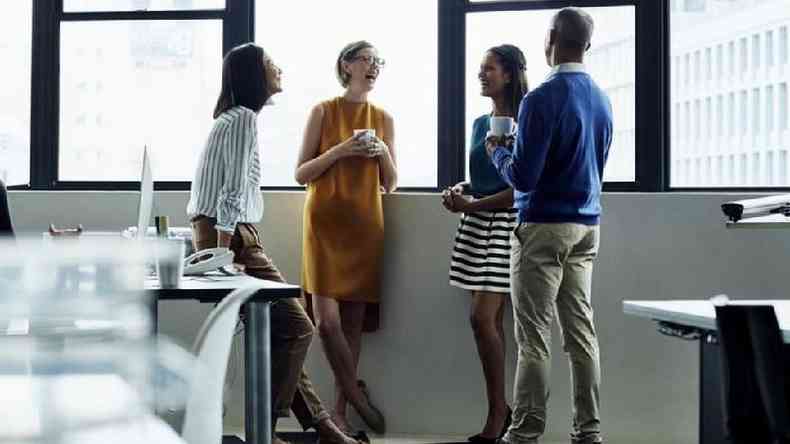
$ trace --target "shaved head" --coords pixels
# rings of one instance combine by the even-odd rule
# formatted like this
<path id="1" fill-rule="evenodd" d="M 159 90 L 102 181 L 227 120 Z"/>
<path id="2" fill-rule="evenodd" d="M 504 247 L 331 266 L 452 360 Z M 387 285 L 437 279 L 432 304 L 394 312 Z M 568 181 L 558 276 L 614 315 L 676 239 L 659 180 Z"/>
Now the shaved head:
<path id="1" fill-rule="evenodd" d="M 576 7 L 569 7 L 561 10 L 555 14 L 552 20 L 552 29 L 556 32 L 557 44 L 564 49 L 586 51 L 590 44 L 592 37 L 594 27 L 594 23 L 592 17 L 588 13 L 581 9 Z"/>

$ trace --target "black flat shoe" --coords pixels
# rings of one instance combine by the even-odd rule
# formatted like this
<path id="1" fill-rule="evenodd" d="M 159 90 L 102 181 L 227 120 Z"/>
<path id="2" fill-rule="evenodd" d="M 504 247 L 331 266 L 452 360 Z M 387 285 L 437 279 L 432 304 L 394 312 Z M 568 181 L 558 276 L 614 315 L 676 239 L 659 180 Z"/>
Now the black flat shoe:
<path id="1" fill-rule="evenodd" d="M 498 438 L 487 438 L 480 435 L 482 434 L 478 434 L 471 436 L 468 438 L 468 442 L 475 444 L 496 444 L 498 440 Z"/>

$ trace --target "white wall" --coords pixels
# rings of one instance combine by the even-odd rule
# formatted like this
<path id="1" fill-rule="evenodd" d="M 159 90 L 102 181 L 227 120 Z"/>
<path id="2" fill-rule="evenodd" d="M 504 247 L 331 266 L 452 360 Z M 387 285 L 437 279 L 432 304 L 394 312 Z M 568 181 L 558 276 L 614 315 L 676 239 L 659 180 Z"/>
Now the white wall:
<path id="1" fill-rule="evenodd" d="M 602 355 L 602 416 L 604 432 L 611 442 L 670 444 L 697 442 L 698 344 L 659 336 L 651 321 L 623 316 L 621 302 L 625 299 L 704 298 L 722 291 L 736 298 L 783 298 L 790 252 L 790 236 L 783 230 L 726 230 L 718 205 L 736 196 L 716 194 L 605 194 L 601 249 L 594 277 L 593 297 Z M 484 419 L 485 403 L 482 375 L 468 323 L 468 296 L 447 284 L 448 259 L 457 219 L 444 211 L 436 194 L 401 194 L 385 197 L 387 239 L 384 280 L 382 330 L 364 338 L 361 375 L 370 385 L 373 397 L 386 413 L 390 432 L 429 434 L 448 433 L 469 434 L 478 432 Z M 83 224 L 87 229 L 114 229 L 134 223 L 137 199 L 133 193 L 10 192 L 15 228 L 41 233 L 51 221 L 59 225 Z M 299 280 L 302 193 L 266 193 L 266 214 L 261 226 L 266 249 L 292 283 Z M 570 400 L 567 364 L 558 338 L 554 343 L 553 386 L 547 440 L 566 441 L 570 422 Z M 189 302 L 171 302 L 160 305 L 160 330 L 188 346 L 209 307 Z M 331 405 L 331 378 L 316 340 L 310 354 L 308 367 L 322 397 Z M 170 215 L 172 225 L 185 224 L 186 192 L 158 193 L 159 214 Z M 237 374 L 226 424 L 230 428 L 243 429 L 242 376 Z M 508 345 L 508 394 L 515 364 L 512 339 Z M 512 336 L 511 317 L 506 318 L 508 336 Z"/>

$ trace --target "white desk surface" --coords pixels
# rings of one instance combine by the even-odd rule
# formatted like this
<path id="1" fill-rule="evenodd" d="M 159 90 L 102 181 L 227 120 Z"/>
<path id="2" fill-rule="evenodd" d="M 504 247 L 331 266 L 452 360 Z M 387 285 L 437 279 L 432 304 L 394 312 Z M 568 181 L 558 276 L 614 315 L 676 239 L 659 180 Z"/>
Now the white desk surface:
<path id="1" fill-rule="evenodd" d="M 279 289 L 300 289 L 296 285 L 271 281 L 262 280 L 246 275 L 242 274 L 234 276 L 228 276 L 217 273 L 212 273 L 200 276 L 183 276 L 178 288 L 172 290 L 222 290 L 242 288 L 248 285 L 256 284 L 262 285 L 266 288 Z M 146 276 L 144 284 L 145 290 L 160 290 L 161 287 L 157 276 Z"/>
<path id="2" fill-rule="evenodd" d="M 729 229 L 744 229 L 767 228 L 790 228 L 790 218 L 781 214 L 772 214 L 772 215 L 743 219 L 737 222 L 727 222 L 725 226 Z"/>
<path id="3" fill-rule="evenodd" d="M 41 442 L 55 442 L 55 436 L 42 437 L 56 422 L 71 430 L 62 435 L 63 439 L 56 442 L 67 444 L 101 444 L 109 442 L 124 444 L 138 444 L 142 442 L 153 442 L 167 444 L 184 444 L 183 440 L 169 426 L 152 414 L 146 411 L 133 388 L 117 375 L 105 374 L 83 375 L 0 375 L 0 392 L 4 401 L 0 404 L 0 416 L 4 425 L 0 429 L 0 441 L 13 443 L 30 441 Z"/>
<path id="4" fill-rule="evenodd" d="M 661 301 L 623 301 L 623 310 L 625 314 L 646 318 L 658 321 L 662 321 L 709 330 L 716 330 L 715 308 L 711 302 L 702 300 L 665 300 Z M 728 304 L 739 305 L 773 305 L 785 342 L 790 344 L 790 300 L 751 300 L 737 301 L 731 300 Z"/>

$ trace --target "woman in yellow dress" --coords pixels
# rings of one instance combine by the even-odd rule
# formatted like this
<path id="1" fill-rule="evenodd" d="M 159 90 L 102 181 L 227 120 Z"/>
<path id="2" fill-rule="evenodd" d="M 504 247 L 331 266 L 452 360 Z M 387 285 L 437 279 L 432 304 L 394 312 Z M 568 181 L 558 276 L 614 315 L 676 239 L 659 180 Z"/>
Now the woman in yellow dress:
<path id="1" fill-rule="evenodd" d="M 380 411 L 371 404 L 366 387 L 357 377 L 363 325 L 370 306 L 378 303 L 380 290 L 380 259 L 382 254 L 384 229 L 381 193 L 394 190 L 397 178 L 394 144 L 394 126 L 392 117 L 384 110 L 368 102 L 368 95 L 373 89 L 384 63 L 374 46 L 364 40 L 347 45 L 340 53 L 336 62 L 336 74 L 345 91 L 342 96 L 319 103 L 312 109 L 306 127 L 295 176 L 298 183 L 307 185 L 303 227 L 302 287 L 312 299 L 313 312 L 323 347 L 336 381 L 336 400 L 333 419 L 338 426 L 349 430 L 345 407 L 349 402 L 373 431 L 383 434 L 386 422 Z"/>

